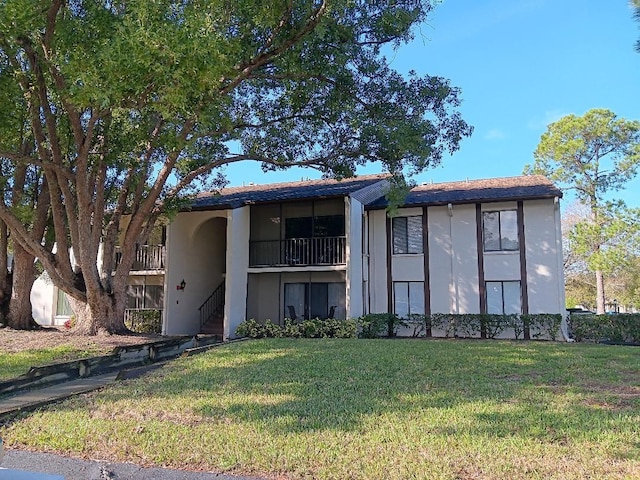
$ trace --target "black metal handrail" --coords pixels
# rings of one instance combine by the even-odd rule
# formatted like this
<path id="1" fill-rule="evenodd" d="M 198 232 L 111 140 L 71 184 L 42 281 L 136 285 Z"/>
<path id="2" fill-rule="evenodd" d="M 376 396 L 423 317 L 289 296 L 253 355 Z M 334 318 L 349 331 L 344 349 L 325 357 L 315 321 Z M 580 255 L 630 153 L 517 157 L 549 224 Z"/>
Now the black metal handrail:
<path id="1" fill-rule="evenodd" d="M 338 265 L 346 263 L 346 236 L 334 237 L 295 238 L 280 240 L 250 241 L 250 248 L 249 263 L 250 267 L 263 266 L 300 265 Z"/>
<path id="2" fill-rule="evenodd" d="M 223 280 L 208 298 L 203 303 L 199 308 L 200 320 L 200 325 L 201 327 L 207 323 L 211 319 L 217 315 L 222 314 L 224 310 L 225 296 L 225 281 Z"/>

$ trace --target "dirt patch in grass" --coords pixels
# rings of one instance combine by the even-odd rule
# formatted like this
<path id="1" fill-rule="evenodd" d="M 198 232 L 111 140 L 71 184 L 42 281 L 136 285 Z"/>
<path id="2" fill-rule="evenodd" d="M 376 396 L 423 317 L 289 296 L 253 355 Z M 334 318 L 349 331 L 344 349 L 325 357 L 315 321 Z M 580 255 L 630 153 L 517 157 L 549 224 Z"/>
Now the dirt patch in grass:
<path id="1" fill-rule="evenodd" d="M 114 347 L 141 344 L 161 339 L 161 335 L 145 334 L 117 335 L 100 334 L 94 336 L 78 335 L 64 329 L 50 327 L 34 331 L 24 331 L 7 328 L 0 328 L 0 352 L 8 353 L 51 348 L 61 346 L 69 346 L 79 349 L 88 349 L 95 350 L 105 353 L 112 351 Z"/>

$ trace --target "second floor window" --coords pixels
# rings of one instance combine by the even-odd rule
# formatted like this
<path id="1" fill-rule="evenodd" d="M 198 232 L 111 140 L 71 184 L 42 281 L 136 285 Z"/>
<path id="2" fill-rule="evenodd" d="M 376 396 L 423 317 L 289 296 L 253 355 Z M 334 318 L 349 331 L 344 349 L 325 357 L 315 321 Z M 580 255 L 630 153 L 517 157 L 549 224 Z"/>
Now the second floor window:
<path id="1" fill-rule="evenodd" d="M 485 252 L 496 251 L 514 251 L 519 249 L 519 245 L 517 219 L 517 212 L 514 210 L 505 210 L 501 211 L 489 211 L 483 212 L 483 240 Z"/>
<path id="2" fill-rule="evenodd" d="M 393 249 L 393 254 L 419 254 L 423 253 L 423 239 L 422 216 L 409 216 L 407 217 L 396 217 L 392 219 Z"/>
<path id="3" fill-rule="evenodd" d="M 328 215 L 330 216 L 301 217 L 285 218 L 285 238 L 304 238 L 327 237 L 339 237 L 345 235 L 345 219 L 344 215 Z"/>

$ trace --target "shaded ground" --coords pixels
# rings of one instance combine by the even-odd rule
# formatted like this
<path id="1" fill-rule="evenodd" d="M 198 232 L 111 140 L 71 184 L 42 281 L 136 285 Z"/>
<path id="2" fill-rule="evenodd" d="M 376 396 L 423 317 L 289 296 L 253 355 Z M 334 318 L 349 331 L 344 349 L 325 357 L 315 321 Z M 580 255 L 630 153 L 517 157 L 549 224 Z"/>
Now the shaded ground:
<path id="1" fill-rule="evenodd" d="M 11 353 L 29 350 L 49 348 L 66 345 L 81 349 L 99 350 L 101 352 L 108 353 L 118 346 L 139 344 L 161 339 L 161 335 L 149 334 L 115 335 L 101 334 L 94 336 L 76 335 L 62 327 L 58 328 L 50 327 L 35 331 L 24 331 L 7 328 L 0 328 L 0 353 Z"/>

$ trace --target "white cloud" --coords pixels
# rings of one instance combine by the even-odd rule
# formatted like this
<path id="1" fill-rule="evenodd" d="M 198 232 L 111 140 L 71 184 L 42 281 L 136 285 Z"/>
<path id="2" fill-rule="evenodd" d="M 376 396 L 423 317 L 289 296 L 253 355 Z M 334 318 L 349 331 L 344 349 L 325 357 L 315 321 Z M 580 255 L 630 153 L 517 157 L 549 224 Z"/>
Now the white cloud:
<path id="1" fill-rule="evenodd" d="M 495 128 L 490 130 L 484 135 L 484 139 L 489 140 L 502 140 L 506 138 L 507 138 L 507 136 L 505 132 L 499 129 Z"/>
<path id="2" fill-rule="evenodd" d="M 529 120 L 528 124 L 528 128 L 534 130 L 546 130 L 548 125 L 559 120 L 563 117 L 571 113 L 563 110 L 557 109 L 546 111 L 541 115 L 535 117 Z"/>

